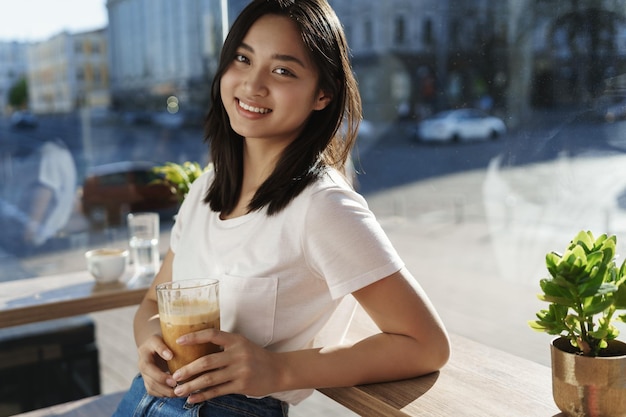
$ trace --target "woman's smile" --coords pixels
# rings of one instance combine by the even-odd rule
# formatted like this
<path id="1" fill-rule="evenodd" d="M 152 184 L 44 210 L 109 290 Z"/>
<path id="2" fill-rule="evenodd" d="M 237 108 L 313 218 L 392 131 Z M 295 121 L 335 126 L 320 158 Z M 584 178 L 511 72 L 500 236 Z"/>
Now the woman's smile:
<path id="1" fill-rule="evenodd" d="M 268 108 L 264 108 L 255 106 L 250 104 L 246 104 L 246 103 L 239 99 L 237 99 L 237 103 L 241 109 L 246 110 L 244 111 L 260 114 L 266 114 L 272 112 L 272 110 Z"/>

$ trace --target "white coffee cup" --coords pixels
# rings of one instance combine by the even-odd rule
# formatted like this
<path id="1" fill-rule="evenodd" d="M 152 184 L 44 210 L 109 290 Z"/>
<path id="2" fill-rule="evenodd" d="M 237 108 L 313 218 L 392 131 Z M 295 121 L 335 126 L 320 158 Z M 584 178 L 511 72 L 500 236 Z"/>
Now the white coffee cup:
<path id="1" fill-rule="evenodd" d="M 85 254 L 86 261 L 88 270 L 98 283 L 104 284 L 118 281 L 123 275 L 127 267 L 129 250 L 110 248 L 101 248 L 88 251 Z"/>

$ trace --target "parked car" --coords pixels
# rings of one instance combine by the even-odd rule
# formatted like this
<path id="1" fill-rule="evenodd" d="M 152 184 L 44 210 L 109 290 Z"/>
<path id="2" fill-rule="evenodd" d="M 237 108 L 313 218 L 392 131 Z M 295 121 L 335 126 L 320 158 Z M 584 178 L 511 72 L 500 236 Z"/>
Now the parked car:
<path id="1" fill-rule="evenodd" d="M 10 119 L 10 123 L 13 128 L 34 128 L 38 126 L 38 121 L 36 116 L 32 112 L 24 110 L 25 111 L 16 111 L 11 115 Z"/>
<path id="2" fill-rule="evenodd" d="M 179 204 L 177 197 L 168 185 L 155 181 L 163 177 L 152 170 L 157 164 L 150 162 L 125 161 L 93 167 L 88 173 L 83 185 L 82 196 L 82 207 L 83 213 L 93 226 L 109 226 L 120 225 L 125 221 L 124 217 L 127 212 L 150 211 L 161 212 L 165 214 L 175 214 Z"/>
<path id="3" fill-rule="evenodd" d="M 444 111 L 436 114 L 419 122 L 417 128 L 417 136 L 418 140 L 426 141 L 455 142 L 469 140 L 479 140 L 496 139 L 505 133 L 507 129 L 505 123 L 499 118 L 488 114 L 479 109 L 458 109 Z"/>

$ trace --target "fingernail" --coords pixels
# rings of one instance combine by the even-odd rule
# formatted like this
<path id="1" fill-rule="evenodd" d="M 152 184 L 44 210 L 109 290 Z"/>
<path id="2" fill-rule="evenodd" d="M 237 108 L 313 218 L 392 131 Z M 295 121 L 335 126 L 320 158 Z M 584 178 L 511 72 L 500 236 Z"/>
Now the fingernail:
<path id="1" fill-rule="evenodd" d="M 164 350 L 162 353 L 162 357 L 167 360 L 168 360 L 172 359 L 173 355 L 172 355 L 171 351 L 167 350 Z"/>
<path id="2" fill-rule="evenodd" d="M 176 381 L 172 378 L 167 378 L 166 380 L 166 384 L 171 387 L 174 388 L 178 385 Z"/>
<path id="3" fill-rule="evenodd" d="M 180 378 L 180 374 L 177 370 L 172 376 L 172 377 L 176 382 Z"/>
<path id="4" fill-rule="evenodd" d="M 174 393 L 177 395 L 181 395 L 183 392 L 183 388 L 181 386 L 177 386 L 174 390 Z"/>

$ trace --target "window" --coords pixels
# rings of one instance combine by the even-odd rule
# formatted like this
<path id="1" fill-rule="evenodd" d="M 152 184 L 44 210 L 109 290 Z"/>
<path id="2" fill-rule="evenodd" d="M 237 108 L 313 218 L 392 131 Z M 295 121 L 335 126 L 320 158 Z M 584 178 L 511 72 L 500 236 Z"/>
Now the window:
<path id="1" fill-rule="evenodd" d="M 397 45 L 402 45 L 407 41 L 406 36 L 406 28 L 405 19 L 402 15 L 395 18 L 394 29 L 394 43 Z"/>
<path id="2" fill-rule="evenodd" d="M 433 44 L 434 43 L 433 26 L 432 20 L 430 18 L 426 18 L 423 22 L 422 37 L 423 44 L 429 46 Z"/>
<path id="3" fill-rule="evenodd" d="M 354 160 L 360 189 L 412 272 L 430 294 L 452 331 L 547 364 L 545 345 L 529 342 L 534 334 L 525 325 L 542 303 L 534 299 L 539 279 L 544 276 L 544 254 L 559 249 L 580 229 L 618 234 L 618 254 L 626 255 L 626 0 L 585 2 L 566 0 L 522 1 L 472 0 L 441 2 L 426 0 L 359 0 L 356 12 L 353 0 L 333 0 L 349 39 L 354 71 L 360 83 L 365 118 Z M 145 190 L 146 172 L 140 177 L 141 191 L 127 180 L 132 164 L 196 161 L 205 166 L 208 155 L 201 128 L 219 48 L 206 48 L 207 33 L 219 41 L 222 35 L 220 2 L 193 0 L 166 3 L 141 0 L 82 0 L 108 6 L 108 30 L 89 34 L 96 87 L 88 92 L 77 84 L 88 76 L 74 56 L 82 52 L 81 32 L 70 32 L 62 46 L 56 32 L 14 55 L 15 65 L 0 61 L 0 74 L 15 73 L 11 80 L 28 79 L 28 89 L 28 107 L 38 119 L 38 128 L 5 128 L 7 141 L 0 141 L 0 210 L 19 212 L 22 187 L 6 178 L 19 178 L 18 171 L 32 175 L 26 156 L 38 156 L 39 140 L 57 136 L 74 160 L 76 180 L 71 193 L 71 216 L 44 245 L 21 252 L 5 241 L 0 254 L 0 281 L 69 271 L 84 267 L 83 252 L 94 246 L 127 243 L 124 216 Z M 124 201 L 111 208 L 94 209 L 91 220 L 84 209 L 82 191 L 88 177 L 113 166 L 115 174 L 99 180 L 117 190 Z M 427 130 L 425 122 L 440 111 L 476 108 L 482 117 L 465 118 L 462 128 L 449 118 Z M 176 211 L 160 208 L 163 229 L 167 235 Z M 412 16 L 398 11 L 416 3 L 429 14 Z M 9 125 L 12 108 L 0 98 L 3 127 Z M 178 98 L 178 113 L 167 113 L 168 97 Z M 247 2 L 229 1 L 231 17 Z M 179 66 L 169 52 L 173 47 L 185 63 Z M 5 220 L 1 230 L 10 230 L 16 223 Z M 8 93 L 16 84 L 0 85 Z M 0 51 L 12 50 L 1 41 Z M 113 183 L 126 179 L 126 188 Z"/>

